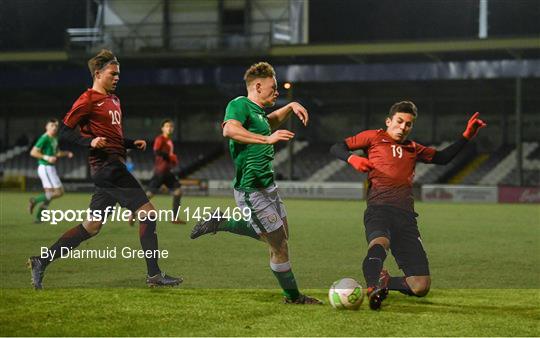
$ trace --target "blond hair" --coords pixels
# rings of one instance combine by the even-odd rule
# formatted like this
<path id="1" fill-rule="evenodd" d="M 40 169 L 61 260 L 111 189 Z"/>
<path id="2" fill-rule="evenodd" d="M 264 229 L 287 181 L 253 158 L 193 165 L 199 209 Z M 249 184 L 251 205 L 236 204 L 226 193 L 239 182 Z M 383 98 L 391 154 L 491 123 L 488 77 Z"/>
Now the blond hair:
<path id="1" fill-rule="evenodd" d="M 258 78 L 264 78 L 275 77 L 275 71 L 273 67 L 269 63 L 265 62 L 259 62 L 250 66 L 246 71 L 244 75 L 244 80 L 247 86 L 254 80 Z"/>
<path id="2" fill-rule="evenodd" d="M 111 51 L 106 49 L 102 49 L 97 55 L 88 60 L 88 67 L 92 77 L 95 77 L 95 72 L 101 70 L 110 64 L 114 64 L 118 65 L 120 64 L 115 55 Z"/>

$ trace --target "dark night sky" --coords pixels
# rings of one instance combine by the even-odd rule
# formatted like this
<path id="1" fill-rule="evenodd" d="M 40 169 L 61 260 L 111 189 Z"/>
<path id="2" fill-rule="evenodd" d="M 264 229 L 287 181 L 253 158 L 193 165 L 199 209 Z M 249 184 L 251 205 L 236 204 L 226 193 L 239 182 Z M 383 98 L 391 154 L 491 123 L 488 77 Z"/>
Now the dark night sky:
<path id="1" fill-rule="evenodd" d="M 478 36 L 478 0 L 319 0 L 310 0 L 309 10 L 310 18 L 310 42 L 315 43 L 319 42 L 352 41 L 433 39 L 440 38 L 473 38 Z M 512 36 L 536 34 L 540 34 L 540 0 L 488 0 L 489 37 Z"/>
<path id="2" fill-rule="evenodd" d="M 478 0 L 310 0 L 309 7 L 310 43 L 391 40 L 401 40 L 449 38 L 475 38 L 478 33 Z M 64 48 L 65 30 L 71 27 L 84 27 L 86 0 L 0 0 L 0 50 L 56 50 Z M 489 0 L 489 37 L 540 34 L 540 0 Z"/>
<path id="3" fill-rule="evenodd" d="M 65 29 L 72 27 L 84 27 L 86 22 L 86 16 L 85 12 L 86 4 L 86 0 L 0 0 L 0 50 L 10 50 L 33 49 L 39 50 L 56 49 L 63 49 L 65 42 Z"/>

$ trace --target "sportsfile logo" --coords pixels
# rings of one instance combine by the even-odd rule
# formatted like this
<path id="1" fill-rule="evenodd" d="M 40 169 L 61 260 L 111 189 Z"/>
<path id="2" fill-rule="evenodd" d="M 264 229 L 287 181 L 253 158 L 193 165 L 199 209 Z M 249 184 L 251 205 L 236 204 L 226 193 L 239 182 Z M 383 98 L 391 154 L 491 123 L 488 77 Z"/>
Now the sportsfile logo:
<path id="1" fill-rule="evenodd" d="M 147 221 L 173 221 L 183 217 L 187 221 L 193 220 L 197 221 L 208 221 L 212 219 L 238 221 L 243 220 L 247 221 L 251 220 L 251 209 L 247 208 L 229 208 L 213 208 L 208 206 L 191 208 L 186 206 L 183 210 L 181 206 L 176 210 L 140 210 L 134 213 L 130 210 L 115 206 L 109 206 L 104 210 L 92 210 L 88 208 L 81 210 L 74 210 L 70 209 L 66 210 L 43 210 L 40 219 L 43 222 L 47 222 L 51 224 L 57 224 L 64 221 L 69 222 L 97 221 L 106 224 L 109 220 L 114 221 L 129 221 L 134 217 L 142 222 Z"/>

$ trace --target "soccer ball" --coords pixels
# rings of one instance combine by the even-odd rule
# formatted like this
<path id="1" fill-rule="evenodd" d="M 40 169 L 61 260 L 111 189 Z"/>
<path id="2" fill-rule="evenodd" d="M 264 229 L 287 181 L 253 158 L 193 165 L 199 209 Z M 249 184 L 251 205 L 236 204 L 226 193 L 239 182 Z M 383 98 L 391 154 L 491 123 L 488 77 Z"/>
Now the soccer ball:
<path id="1" fill-rule="evenodd" d="M 339 309 L 343 309 L 358 310 L 363 300 L 364 294 L 361 286 L 355 279 L 351 278 L 343 278 L 333 283 L 329 291 L 329 299 L 330 303 L 334 308 Z"/>

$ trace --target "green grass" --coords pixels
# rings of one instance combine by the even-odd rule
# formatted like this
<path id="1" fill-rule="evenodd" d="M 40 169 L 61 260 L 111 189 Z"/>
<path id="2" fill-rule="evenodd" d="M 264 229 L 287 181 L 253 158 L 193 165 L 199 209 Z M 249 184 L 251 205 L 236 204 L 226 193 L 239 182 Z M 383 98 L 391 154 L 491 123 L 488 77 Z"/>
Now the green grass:
<path id="1" fill-rule="evenodd" d="M 29 194 L 1 192 L 0 205 L 0 336 L 37 335 L 101 336 L 136 335 L 165 336 L 388 336 L 540 336 L 540 216 L 537 205 L 417 204 L 420 228 L 429 258 L 433 280 L 431 293 L 425 298 L 407 297 L 398 293 L 389 295 L 381 312 L 370 311 L 364 303 L 359 311 L 336 311 L 328 305 L 317 307 L 289 306 L 281 304 L 280 292 L 268 266 L 267 251 L 263 244 L 248 238 L 221 233 L 193 241 L 188 238 L 192 224 L 180 226 L 162 222 L 158 226 L 160 248 L 169 250 L 169 258 L 160 260 L 161 268 L 172 275 L 182 275 L 186 281 L 180 289 L 147 289 L 144 284 L 145 262 L 139 259 L 67 259 L 51 264 L 44 279 L 45 290 L 37 293 L 30 288 L 30 276 L 23 264 L 29 255 L 38 254 L 40 246 L 48 246 L 73 224 L 35 225 L 25 209 Z M 293 199 L 285 201 L 291 226 L 290 248 L 294 271 L 301 288 L 325 300 L 328 287 L 338 278 L 350 276 L 362 281 L 360 266 L 366 249 L 362 219 L 365 203 L 356 201 L 310 201 Z M 80 245 L 82 249 L 139 247 L 137 229 L 118 222 L 105 225 L 100 235 Z M 53 209 L 85 209 L 89 201 L 88 194 L 69 194 L 52 204 Z M 201 198 L 184 198 L 184 206 L 234 206 L 232 198 Z M 170 206 L 170 197 L 158 196 L 153 201 L 157 207 L 165 209 Z M 400 273 L 390 256 L 385 263 L 393 274 Z"/>

